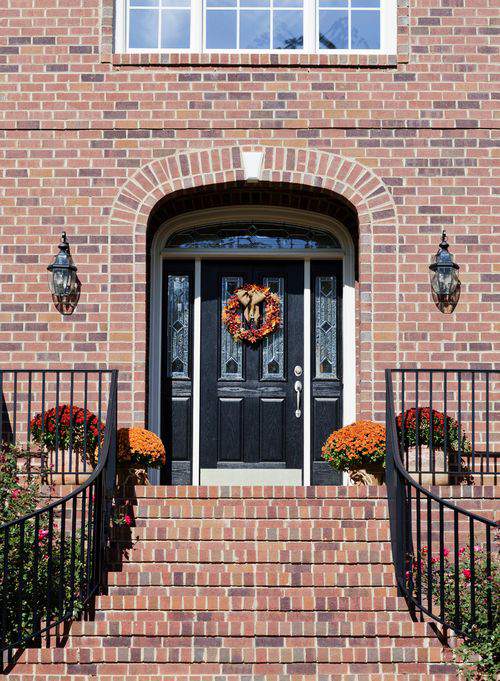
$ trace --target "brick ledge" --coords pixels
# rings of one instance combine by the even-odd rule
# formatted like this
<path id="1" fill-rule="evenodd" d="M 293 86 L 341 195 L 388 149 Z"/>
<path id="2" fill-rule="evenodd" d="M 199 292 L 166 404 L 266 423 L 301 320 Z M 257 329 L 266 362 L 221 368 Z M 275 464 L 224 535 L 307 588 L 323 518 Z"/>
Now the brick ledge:
<path id="1" fill-rule="evenodd" d="M 114 53 L 111 57 L 111 63 L 115 66 L 141 67 L 172 66 L 201 66 L 205 65 L 267 67 L 295 67 L 299 68 L 320 67 L 360 67 L 371 68 L 375 67 L 390 68 L 396 68 L 398 63 L 398 57 L 395 53 L 390 55 L 378 54 L 295 54 L 290 53 L 270 54 L 240 53 L 190 53 L 170 52 L 160 53 L 156 52 L 150 53 Z"/>

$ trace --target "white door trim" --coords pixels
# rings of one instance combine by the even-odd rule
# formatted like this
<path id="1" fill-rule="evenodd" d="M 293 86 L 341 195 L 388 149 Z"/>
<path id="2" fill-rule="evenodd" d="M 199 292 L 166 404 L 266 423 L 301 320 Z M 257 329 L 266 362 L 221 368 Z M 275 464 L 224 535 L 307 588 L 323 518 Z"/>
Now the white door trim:
<path id="1" fill-rule="evenodd" d="M 304 323 L 303 338 L 304 347 L 303 356 L 303 455 L 303 484 L 308 487 L 311 483 L 311 369 L 311 287 L 311 262 L 309 258 L 304 260 L 304 282 L 303 305 L 303 319 Z"/>
<path id="2" fill-rule="evenodd" d="M 201 325 L 201 300 L 199 288 L 200 284 L 201 260 L 207 258 L 228 259 L 245 258 L 299 259 L 309 263 L 314 259 L 341 259 L 343 264 L 342 345 L 343 387 L 343 425 L 351 423 L 356 419 L 356 356 L 355 295 L 355 249 L 349 232 L 340 222 L 328 216 L 308 211 L 272 206 L 235 206 L 224 208 L 195 211 L 177 216 L 162 224 L 152 240 L 150 262 L 149 318 L 150 322 L 149 357 L 148 428 L 160 435 L 161 414 L 162 282 L 162 263 L 164 259 L 195 259 L 195 292 L 193 344 L 200 343 Z M 168 236 L 177 231 L 232 220 L 248 220 L 251 209 L 251 220 L 265 220 L 330 230 L 337 238 L 341 246 L 339 250 L 296 251 L 278 250 L 228 250 L 224 252 L 206 249 L 200 250 L 189 249 L 165 250 L 164 244 Z M 195 352 L 193 367 L 193 409 L 197 410 L 193 415 L 193 461 L 192 484 L 199 485 L 199 415 L 200 363 L 199 352 Z M 303 484 L 310 485 L 310 440 L 306 441 L 306 435 L 310 436 L 310 367 L 304 356 L 304 453 Z M 310 337 L 310 293 L 309 289 L 309 314 L 304 323 L 304 352 L 306 356 L 306 338 Z M 159 483 L 159 471 L 150 476 L 153 483 Z M 303 305 L 306 306 L 306 289 Z M 309 425 L 306 429 L 306 412 Z"/>

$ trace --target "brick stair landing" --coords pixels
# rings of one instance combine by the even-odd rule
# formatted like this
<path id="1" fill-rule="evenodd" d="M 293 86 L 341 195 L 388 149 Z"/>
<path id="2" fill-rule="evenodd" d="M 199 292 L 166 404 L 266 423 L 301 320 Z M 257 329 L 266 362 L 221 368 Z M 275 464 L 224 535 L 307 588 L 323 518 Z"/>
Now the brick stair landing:
<path id="1" fill-rule="evenodd" d="M 13 681 L 86 681 L 97 678 L 101 681 L 324 681 L 331 679 L 368 681 L 396 679 L 450 681 L 457 676 L 449 661 L 449 651 L 444 651 L 427 623 L 411 621 L 405 602 L 397 596 L 391 562 L 385 487 L 137 487 L 133 503 L 134 526 L 118 529 L 108 592 L 97 599 L 95 620 L 72 623 L 66 646 L 26 650 L 8 677 Z"/>

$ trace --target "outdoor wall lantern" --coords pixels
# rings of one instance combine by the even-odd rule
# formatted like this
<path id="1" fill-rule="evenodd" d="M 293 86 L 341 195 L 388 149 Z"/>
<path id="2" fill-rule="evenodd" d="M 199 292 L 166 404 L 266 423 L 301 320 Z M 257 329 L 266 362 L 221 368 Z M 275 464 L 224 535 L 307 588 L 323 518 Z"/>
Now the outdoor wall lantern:
<path id="1" fill-rule="evenodd" d="M 80 297 L 81 287 L 81 283 L 77 275 L 77 268 L 74 263 L 70 253 L 70 248 L 64 231 L 59 246 L 59 252 L 56 256 L 53 263 L 47 267 L 49 274 L 49 287 L 55 307 L 63 315 L 71 315 L 77 306 Z"/>
<path id="2" fill-rule="evenodd" d="M 448 252 L 449 246 L 446 233 L 443 229 L 441 242 L 433 263 L 428 267 L 431 271 L 431 286 L 433 299 L 438 309 L 444 314 L 451 314 L 454 310 L 459 300 L 460 296 L 461 283 L 458 276 L 459 265 L 453 261 L 453 256 Z"/>

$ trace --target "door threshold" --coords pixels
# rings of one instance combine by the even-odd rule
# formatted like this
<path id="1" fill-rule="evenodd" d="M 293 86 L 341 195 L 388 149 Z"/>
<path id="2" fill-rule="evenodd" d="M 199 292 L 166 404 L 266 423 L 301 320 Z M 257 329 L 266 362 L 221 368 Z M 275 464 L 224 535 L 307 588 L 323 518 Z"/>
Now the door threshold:
<path id="1" fill-rule="evenodd" d="M 256 468 L 200 468 L 200 485 L 302 485 L 302 469 Z"/>

